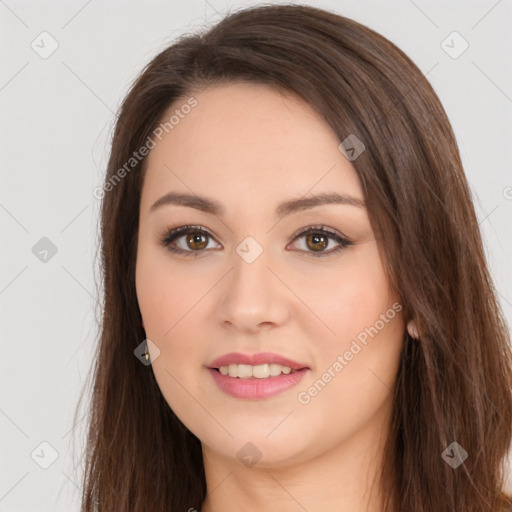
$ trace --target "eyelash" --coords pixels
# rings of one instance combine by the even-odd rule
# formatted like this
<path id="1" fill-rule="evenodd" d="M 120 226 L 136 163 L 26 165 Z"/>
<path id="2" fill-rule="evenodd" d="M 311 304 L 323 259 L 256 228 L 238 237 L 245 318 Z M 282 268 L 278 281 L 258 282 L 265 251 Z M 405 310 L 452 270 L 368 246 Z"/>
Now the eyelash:
<path id="1" fill-rule="evenodd" d="M 302 229 L 294 235 L 293 240 L 312 234 L 320 234 L 324 235 L 340 244 L 337 248 L 326 252 L 321 251 L 317 253 L 313 251 L 299 251 L 302 252 L 310 253 L 315 257 L 323 257 L 335 254 L 347 247 L 353 244 L 347 238 L 323 225 L 311 226 Z M 199 226 L 187 225 L 172 229 L 167 229 L 161 237 L 161 244 L 171 252 L 182 254 L 186 256 L 196 256 L 200 253 L 205 251 L 205 249 L 194 251 L 171 247 L 171 243 L 182 235 L 189 233 L 198 233 L 203 234 L 213 239 L 215 239 L 210 233 Z"/>

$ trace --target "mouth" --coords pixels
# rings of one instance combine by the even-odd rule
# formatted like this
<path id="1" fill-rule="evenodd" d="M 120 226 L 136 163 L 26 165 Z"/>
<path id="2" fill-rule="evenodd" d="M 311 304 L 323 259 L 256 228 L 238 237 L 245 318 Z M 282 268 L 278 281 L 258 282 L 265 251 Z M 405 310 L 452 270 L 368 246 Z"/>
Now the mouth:
<path id="1" fill-rule="evenodd" d="M 205 367 L 220 390 L 233 397 L 252 400 L 266 398 L 280 393 L 296 385 L 311 370 L 308 366 L 276 353 L 264 352 L 253 354 L 247 354 L 232 352 L 219 357 Z"/>

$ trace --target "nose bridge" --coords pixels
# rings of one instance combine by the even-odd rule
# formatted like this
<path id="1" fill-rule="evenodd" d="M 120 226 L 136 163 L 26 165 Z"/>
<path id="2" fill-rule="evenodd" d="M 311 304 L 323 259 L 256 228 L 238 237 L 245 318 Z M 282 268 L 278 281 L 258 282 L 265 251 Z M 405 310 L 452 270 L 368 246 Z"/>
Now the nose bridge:
<path id="1" fill-rule="evenodd" d="M 261 258 L 265 253 L 265 258 L 269 250 L 265 250 L 263 244 L 266 242 L 262 240 L 260 235 L 260 242 L 252 235 L 248 235 L 235 247 L 235 251 L 242 261 L 248 265 L 252 265 L 255 261 L 263 259 Z"/>
<path id="2" fill-rule="evenodd" d="M 219 307 L 220 320 L 236 325 L 242 329 L 255 329 L 259 323 L 280 323 L 285 320 L 287 308 L 284 295 L 283 285 L 270 269 L 272 265 L 270 253 L 255 237 L 248 235 L 235 248 L 232 258 L 232 269 L 226 279 L 223 289 L 223 294 Z"/>
<path id="3" fill-rule="evenodd" d="M 251 293 L 268 292 L 272 285 L 270 278 L 274 277 L 267 267 L 271 265 L 269 258 L 269 249 L 263 246 L 264 241 L 259 242 L 254 236 L 248 234 L 235 248 L 235 253 L 233 256 L 233 269 L 231 279 L 231 286 L 237 288 L 241 289 L 237 291 L 250 291 Z"/>

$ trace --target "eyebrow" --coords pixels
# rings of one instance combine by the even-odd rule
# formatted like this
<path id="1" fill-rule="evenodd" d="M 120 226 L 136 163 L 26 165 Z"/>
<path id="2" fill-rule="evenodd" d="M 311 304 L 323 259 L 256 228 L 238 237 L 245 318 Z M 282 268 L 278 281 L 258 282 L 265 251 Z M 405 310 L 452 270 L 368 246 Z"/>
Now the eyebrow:
<path id="1" fill-rule="evenodd" d="M 281 217 L 322 205 L 330 204 L 347 205 L 361 208 L 365 208 L 365 204 L 363 200 L 344 194 L 334 192 L 330 193 L 325 193 L 305 198 L 291 199 L 280 203 L 276 209 L 276 216 Z M 225 210 L 222 204 L 213 199 L 196 195 L 184 193 L 169 192 L 156 201 L 150 208 L 150 213 L 165 205 L 175 205 L 193 208 L 220 217 L 224 216 Z"/>

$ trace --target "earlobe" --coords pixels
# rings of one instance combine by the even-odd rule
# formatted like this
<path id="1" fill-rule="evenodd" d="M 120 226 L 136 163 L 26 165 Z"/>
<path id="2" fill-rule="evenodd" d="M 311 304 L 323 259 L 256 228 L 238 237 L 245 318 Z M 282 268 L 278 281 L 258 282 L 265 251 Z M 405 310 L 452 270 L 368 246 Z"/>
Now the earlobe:
<path id="1" fill-rule="evenodd" d="M 419 333 L 416 324 L 414 320 L 410 320 L 407 324 L 407 330 L 410 336 L 415 339 L 419 339 Z"/>

